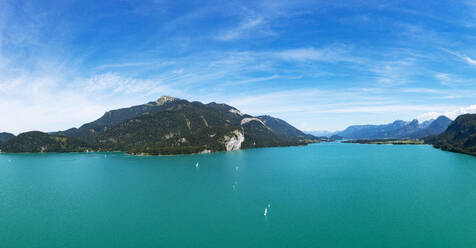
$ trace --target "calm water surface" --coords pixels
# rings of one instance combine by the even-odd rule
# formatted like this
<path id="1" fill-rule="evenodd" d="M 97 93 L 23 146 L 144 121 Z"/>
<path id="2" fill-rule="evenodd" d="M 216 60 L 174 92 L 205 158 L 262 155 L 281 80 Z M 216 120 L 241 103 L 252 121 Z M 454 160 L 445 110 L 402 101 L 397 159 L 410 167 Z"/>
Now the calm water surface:
<path id="1" fill-rule="evenodd" d="M 440 151 L 427 146 L 360 145 L 354 144 L 324 143 L 305 147 L 271 148 L 202 155 L 152 157 L 139 157 L 122 154 L 0 154 L 0 247 L 251 247 L 458 247 L 476 247 L 476 157 Z M 266 217 L 262 214 L 269 203 L 271 206 Z"/>

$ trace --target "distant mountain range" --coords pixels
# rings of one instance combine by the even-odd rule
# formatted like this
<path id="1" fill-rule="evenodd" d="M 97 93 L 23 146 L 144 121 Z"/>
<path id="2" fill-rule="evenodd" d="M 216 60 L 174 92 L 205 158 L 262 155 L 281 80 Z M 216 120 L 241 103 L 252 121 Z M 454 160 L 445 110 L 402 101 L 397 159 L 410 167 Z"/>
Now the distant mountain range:
<path id="1" fill-rule="evenodd" d="M 445 116 L 440 116 L 436 119 L 427 121 L 421 123 L 417 120 L 407 122 L 400 120 L 394 121 L 393 123 L 381 125 L 358 125 L 350 126 L 342 131 L 333 133 L 346 139 L 387 139 L 410 138 L 422 138 L 431 135 L 439 134 L 445 131 L 452 121 L 452 120 Z"/>
<path id="2" fill-rule="evenodd" d="M 307 131 L 306 133 L 313 135 L 318 137 L 321 136 L 329 137 L 335 134 L 336 132 L 329 131 L 325 130 L 320 130 L 318 131 Z"/>
<path id="3" fill-rule="evenodd" d="M 49 134 L 38 132 L 28 132 L 6 139 L 0 146 L 2 152 L 44 152 L 111 151 L 123 151 L 134 154 L 178 154 L 197 153 L 235 150 L 245 148 L 300 145 L 319 141 L 316 137 L 302 132 L 284 121 L 270 116 L 253 116 L 242 113 L 235 108 L 225 104 L 212 103 L 206 104 L 170 97 L 164 96 L 156 101 L 141 105 L 109 111 L 97 120 L 83 125 L 79 128 L 72 128 L 65 131 L 54 132 Z"/>
<path id="4" fill-rule="evenodd" d="M 424 142 L 432 144 L 436 147 L 444 150 L 475 155 L 476 155 L 476 114 L 466 114 L 458 117 L 449 125 L 446 131 L 438 135 L 428 137 Z"/>

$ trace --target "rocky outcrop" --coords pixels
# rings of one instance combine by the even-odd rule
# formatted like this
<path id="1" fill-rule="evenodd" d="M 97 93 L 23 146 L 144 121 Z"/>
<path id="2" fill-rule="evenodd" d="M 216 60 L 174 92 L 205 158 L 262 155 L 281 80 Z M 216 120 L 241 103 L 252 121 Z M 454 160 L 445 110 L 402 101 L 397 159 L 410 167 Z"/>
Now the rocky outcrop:
<path id="1" fill-rule="evenodd" d="M 256 121 L 260 123 L 264 126 L 266 126 L 264 122 L 257 118 L 253 117 L 251 118 L 243 118 L 241 122 L 241 126 L 242 125 L 246 124 L 252 121 Z"/>
<path id="2" fill-rule="evenodd" d="M 232 136 L 226 136 L 224 137 L 226 150 L 229 151 L 237 150 L 241 149 L 241 146 L 245 139 L 243 132 L 239 130 L 234 130 Z"/>

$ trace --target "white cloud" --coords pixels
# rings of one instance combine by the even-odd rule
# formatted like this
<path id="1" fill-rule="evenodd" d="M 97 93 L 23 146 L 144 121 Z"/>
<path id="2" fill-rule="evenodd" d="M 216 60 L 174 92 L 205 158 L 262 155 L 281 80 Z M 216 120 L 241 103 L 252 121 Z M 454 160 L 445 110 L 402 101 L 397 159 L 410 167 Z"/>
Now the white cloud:
<path id="1" fill-rule="evenodd" d="M 403 88 L 402 91 L 408 93 L 416 93 L 433 94 L 444 94 L 447 92 L 441 90 L 429 88 Z"/>
<path id="2" fill-rule="evenodd" d="M 127 68 L 132 67 L 130 68 L 139 67 L 143 67 L 152 66 L 156 67 L 172 65 L 175 63 L 172 61 L 143 61 L 141 62 L 128 62 L 122 63 L 108 64 L 104 64 L 97 67 L 95 69 L 99 70 L 116 69 L 120 69 Z"/>
<path id="3" fill-rule="evenodd" d="M 345 113 L 387 113 L 410 112 L 417 113 L 423 111 L 429 111 L 436 108 L 451 108 L 451 106 L 436 104 L 412 104 L 410 101 L 406 104 L 402 104 L 398 96 L 392 96 L 393 89 L 382 93 L 377 97 L 372 91 L 366 91 L 359 88 L 341 90 L 322 90 L 318 88 L 307 88 L 305 89 L 277 91 L 268 93 L 233 98 L 228 101 L 231 105 L 238 107 L 243 112 L 253 114 L 263 114 L 268 113 L 283 114 L 298 113 L 302 114 Z"/>
<path id="4" fill-rule="evenodd" d="M 473 59 L 468 56 L 464 55 L 463 57 L 465 60 L 467 62 L 473 65 L 476 65 L 476 60 Z"/>
<path id="5" fill-rule="evenodd" d="M 470 84 L 472 81 L 468 79 L 463 78 L 447 73 L 438 73 L 434 76 L 440 81 L 440 84 L 447 86 L 460 86 L 464 84 Z"/>
<path id="6" fill-rule="evenodd" d="M 337 89 L 304 88 L 304 89 L 285 90 L 261 93 L 250 95 L 238 95 L 228 99 L 217 99 L 238 108 L 241 112 L 253 115 L 269 114 L 283 119 L 300 128 L 308 130 L 317 130 L 321 129 L 334 130 L 342 129 L 350 125 L 365 124 L 388 123 L 398 119 L 410 120 L 421 113 L 430 112 L 436 109 L 448 110 L 456 109 L 457 105 L 449 104 L 440 101 L 427 103 L 423 100 L 434 95 L 428 96 L 404 98 L 399 93 L 402 89 L 396 88 L 383 88 L 373 89 L 359 88 Z M 440 98 L 443 92 L 429 90 L 434 93 Z M 428 90 L 415 88 L 416 93 L 425 92 Z"/>
<path id="7" fill-rule="evenodd" d="M 423 111 L 435 108 L 435 105 L 395 105 L 391 104 L 393 105 L 377 105 L 379 106 L 372 105 L 357 107 L 351 107 L 331 109 L 322 112 L 333 113 L 385 113 L 394 112 L 417 111 Z"/>
<path id="8" fill-rule="evenodd" d="M 173 57 L 166 57 L 171 50 L 165 43 L 173 41 L 181 48 L 203 44 L 203 36 L 199 35 L 198 40 L 191 36 L 175 37 L 173 30 L 183 31 L 185 26 L 219 14 L 234 18 L 238 16 L 242 18 L 231 27 L 216 35 L 215 25 L 209 25 L 212 30 L 201 30 L 206 37 L 220 41 L 245 41 L 250 38 L 274 35 L 272 28 L 277 24 L 287 24 L 285 18 L 290 18 L 294 15 L 315 15 L 317 9 L 302 7 L 302 1 L 285 3 L 281 1 L 262 1 L 260 9 L 233 8 L 232 14 L 218 12 L 224 8 L 212 6 L 180 17 L 174 22 L 157 29 L 167 31 L 163 39 L 152 47 L 145 47 L 152 42 L 145 39 L 141 51 L 134 49 L 121 51 L 121 56 L 106 50 L 108 64 L 100 65 L 102 56 L 86 58 L 96 67 L 90 68 L 91 64 L 73 61 L 79 52 L 86 54 L 99 52 L 80 47 L 70 52 L 69 38 L 75 40 L 78 29 L 64 29 L 57 25 L 54 30 L 61 33 L 47 38 L 48 29 L 42 26 L 17 23 L 7 37 L 1 29 L 8 28 L 0 10 L 0 116 L 7 116 L 9 121 L 0 123 L 0 131 L 27 131 L 33 128 L 48 131 L 73 127 L 95 119 L 110 109 L 144 103 L 164 94 L 195 100 L 226 102 L 252 114 L 272 114 L 310 129 L 323 128 L 335 129 L 346 123 L 355 124 L 359 121 L 375 122 L 379 115 L 386 121 L 393 117 L 404 118 L 426 112 L 433 117 L 435 109 L 443 113 L 456 107 L 439 105 L 445 98 L 464 97 L 469 100 L 474 91 L 466 91 L 460 87 L 456 89 L 435 89 L 424 81 L 404 90 L 392 86 L 410 82 L 418 76 L 428 76 L 428 69 L 423 58 L 434 61 L 438 57 L 430 52 L 391 47 L 403 45 L 401 38 L 385 48 L 372 49 L 342 45 L 318 46 L 315 40 L 310 42 L 303 41 L 304 47 L 294 44 L 284 50 L 268 50 L 240 51 L 246 44 L 241 44 L 237 47 L 209 46 L 201 47 L 203 51 L 193 53 L 196 49 L 174 50 Z M 423 28 L 414 28 L 411 42 L 403 43 L 405 47 L 416 47 L 415 40 L 420 39 L 424 43 L 436 45 L 450 42 Z M 3 44 L 13 44 L 25 49 L 34 48 L 21 58 L 15 56 L 14 51 L 3 46 L 3 51 L 13 57 L 1 57 L 3 39 L 11 39 Z M 446 85 L 462 82 L 461 76 L 441 72 L 435 76 L 441 84 Z M 475 66 L 476 61 L 469 56 L 457 54 L 459 60 Z M 286 26 L 281 26 L 284 33 L 291 34 L 294 30 L 285 30 Z M 347 89 L 343 87 L 359 85 L 360 89 Z M 150 39 L 154 41 L 159 33 L 151 33 Z M 343 66 L 327 65 L 327 63 L 343 63 Z M 333 115 L 342 118 L 328 121 Z M 261 82 L 259 87 L 253 87 L 256 82 Z M 358 116 L 354 119 L 346 118 L 351 115 Z M 8 65 L 10 59 L 17 63 Z M 189 54 L 181 58 L 179 54 Z M 298 9 L 292 5 L 301 5 Z M 431 78 L 435 72 L 429 72 Z M 355 79 L 360 76 L 365 79 Z"/>
<path id="9" fill-rule="evenodd" d="M 84 87 L 85 90 L 91 92 L 105 91 L 114 94 L 124 94 L 128 95 L 140 93 L 142 94 L 151 95 L 155 94 L 159 92 L 173 92 L 178 93 L 163 83 L 161 79 L 137 79 L 125 77 L 122 77 L 117 74 L 113 73 L 106 73 L 104 74 L 99 74 L 85 80 L 86 84 Z M 77 83 L 82 86 L 81 83 Z"/>
<path id="10" fill-rule="evenodd" d="M 476 67 L 476 60 L 475 60 L 468 56 L 464 54 L 459 53 L 448 49 L 442 48 L 441 48 L 442 50 L 447 52 L 457 57 L 458 57 L 464 61 L 471 65 L 475 65 Z"/>
<path id="11" fill-rule="evenodd" d="M 414 58 L 400 59 L 402 60 L 380 62 L 373 66 L 369 70 L 376 74 L 376 78 L 377 82 L 383 85 L 389 86 L 393 86 L 407 84 L 412 82 L 412 78 L 419 72 L 414 71 L 416 67 Z"/>
<path id="12" fill-rule="evenodd" d="M 242 22 L 239 26 L 231 29 L 215 37 L 218 40 L 225 41 L 229 41 L 239 39 L 244 37 L 245 36 L 249 35 L 249 32 L 256 29 L 261 26 L 265 24 L 263 17 L 260 16 L 256 17 L 248 18 Z"/>
<path id="13" fill-rule="evenodd" d="M 61 128 L 69 128 L 74 125 L 78 125 L 85 120 L 93 120 L 99 117 L 107 107 L 91 98 L 86 94 L 79 92 L 72 91 L 58 90 L 58 85 L 61 81 L 57 78 L 53 77 L 35 77 L 24 76 L 7 80 L 2 80 L 0 95 L 2 101 L 0 101 L 0 116 L 4 116 L 4 120 L 0 124 L 0 130 L 9 132 L 18 133 L 31 130 L 52 131 Z"/>
<path id="14" fill-rule="evenodd" d="M 313 47 L 292 49 L 281 51 L 275 52 L 274 56 L 275 55 L 279 58 L 286 60 L 297 61 L 310 61 L 333 62 L 346 62 L 361 63 L 361 59 L 355 57 L 350 55 L 350 49 L 344 46 L 337 46 L 326 47 L 319 49 Z"/>
<path id="15" fill-rule="evenodd" d="M 444 115 L 451 119 L 454 119 L 460 115 L 470 113 L 476 113 L 476 105 L 470 105 L 470 106 L 459 108 L 452 111 L 440 112 L 434 112 L 434 111 L 421 114 L 422 115 L 417 116 L 417 119 L 422 120 L 436 119 L 438 116 Z"/>
<path id="16" fill-rule="evenodd" d="M 297 49 L 294 49 L 281 52 L 279 54 L 283 59 L 294 60 L 302 61 L 307 60 L 327 60 L 330 58 L 328 52 L 321 50 L 317 50 L 313 48 L 301 48 Z"/>
<path id="17" fill-rule="evenodd" d="M 168 94 L 180 95 L 179 91 L 174 90 L 165 85 L 159 84 L 157 80 L 141 80 L 121 77 L 115 74 L 102 74 L 86 79 L 75 79 L 73 84 L 69 86 L 65 75 L 58 75 L 54 76 L 23 73 L 22 76 L 0 79 L 0 116 L 4 116 L 4 121 L 0 122 L 0 132 L 11 132 L 16 134 L 27 131 L 36 130 L 48 132 L 67 129 L 73 127 L 77 127 L 85 123 L 95 120 L 108 110 L 140 104 L 153 100 L 161 95 Z"/>
<path id="18" fill-rule="evenodd" d="M 231 81 L 230 80 L 230 84 L 236 85 L 243 84 L 254 83 L 259 82 L 268 81 L 276 79 L 281 78 L 280 76 L 275 74 L 267 77 L 254 77 L 246 78 L 241 80 L 233 81 L 235 80 Z"/>

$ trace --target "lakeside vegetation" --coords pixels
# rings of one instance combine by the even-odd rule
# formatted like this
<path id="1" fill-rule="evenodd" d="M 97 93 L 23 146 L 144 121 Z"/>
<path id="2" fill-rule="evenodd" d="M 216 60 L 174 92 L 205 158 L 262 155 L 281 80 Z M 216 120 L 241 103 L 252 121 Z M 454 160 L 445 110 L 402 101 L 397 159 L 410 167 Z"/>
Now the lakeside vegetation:
<path id="1" fill-rule="evenodd" d="M 0 151 L 3 152 L 17 153 L 20 152 L 31 152 L 35 153 L 44 152 L 86 152 L 94 149 L 95 148 L 86 142 L 70 137 L 52 136 L 42 132 L 36 131 L 31 132 L 23 133 L 15 137 L 10 139 L 6 142 L 0 145 Z"/>
<path id="2" fill-rule="evenodd" d="M 457 117 L 449 126 L 447 130 L 439 135 L 427 137 L 424 142 L 431 144 L 436 148 L 448 151 L 467 154 L 476 156 L 476 114 L 467 114 Z"/>

